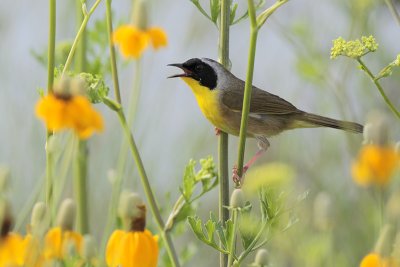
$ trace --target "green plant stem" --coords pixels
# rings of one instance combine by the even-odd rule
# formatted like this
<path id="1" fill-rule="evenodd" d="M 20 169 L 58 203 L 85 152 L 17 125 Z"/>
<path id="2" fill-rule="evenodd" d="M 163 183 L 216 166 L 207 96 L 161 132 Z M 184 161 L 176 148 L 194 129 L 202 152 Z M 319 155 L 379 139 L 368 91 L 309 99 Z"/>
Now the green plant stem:
<path id="1" fill-rule="evenodd" d="M 235 256 L 236 238 L 236 234 L 238 222 L 238 211 L 237 209 L 233 209 L 232 212 L 232 224 L 233 226 L 231 238 L 229 241 L 229 245 L 228 243 L 229 248 L 228 267 L 231 267 L 233 263 Z"/>
<path id="2" fill-rule="evenodd" d="M 229 186 L 228 163 L 228 134 L 221 131 L 219 136 L 218 147 L 218 165 L 219 187 L 219 220 L 224 224 L 228 220 L 229 216 L 229 210 L 224 207 L 229 206 Z M 219 60 L 221 64 L 227 68 L 229 68 L 230 63 L 229 56 L 229 38 L 230 16 L 230 8 L 231 0 L 221 0 L 221 4 L 220 23 L 219 31 L 220 31 L 218 48 Z M 226 267 L 228 258 L 226 254 L 220 252 L 220 267 Z"/>
<path id="3" fill-rule="evenodd" d="M 74 176 L 74 190 L 75 198 L 77 205 L 77 223 L 76 228 L 80 233 L 85 234 L 89 232 L 88 218 L 87 197 L 87 145 L 86 141 L 80 140 L 77 143 L 76 153 L 75 153 Z"/>
<path id="4" fill-rule="evenodd" d="M 89 232 L 88 213 L 88 205 L 87 200 L 88 196 L 87 185 L 87 175 L 88 163 L 87 159 L 88 153 L 88 146 L 86 141 L 82 140 L 78 140 L 74 160 L 74 193 L 77 206 L 77 218 L 76 228 L 80 233 L 85 234 Z M 81 34 L 81 38 L 77 44 L 75 63 L 75 70 L 77 73 L 86 71 L 86 55 L 87 51 L 86 47 L 87 37 L 87 30 L 84 28 Z M 77 22 L 78 28 L 84 20 L 84 15 L 82 11 L 82 0 L 76 0 L 76 4 L 77 10 L 76 9 Z"/>
<path id="5" fill-rule="evenodd" d="M 49 0 L 49 26 L 48 49 L 48 65 L 47 93 L 49 94 L 53 92 L 54 73 L 55 57 L 55 52 L 56 20 L 56 0 Z M 52 136 L 52 132 L 48 131 L 46 135 L 46 151 L 45 149 L 46 157 L 46 186 L 45 201 L 47 206 L 51 211 L 52 205 L 53 184 L 52 173 L 52 167 L 53 165 L 52 154 L 49 148 L 49 142 Z"/>
<path id="6" fill-rule="evenodd" d="M 256 245 L 263 234 L 265 230 L 266 226 L 267 228 L 268 223 L 266 220 L 263 225 L 251 243 L 247 248 L 246 250 L 242 252 L 240 256 L 238 257 L 237 261 L 240 267 L 240 263 L 246 258 L 249 253 L 253 251 L 253 249 Z"/>
<path id="7" fill-rule="evenodd" d="M 396 21 L 399 26 L 400 26 L 400 16 L 396 9 L 396 8 L 393 3 L 392 0 L 385 0 L 385 2 L 389 9 L 392 15 Z"/>
<path id="8" fill-rule="evenodd" d="M 358 63 L 360 64 L 362 68 L 367 74 L 371 79 L 379 91 L 384 100 L 388 106 L 398 119 L 400 119 L 400 112 L 395 108 L 393 104 L 387 96 L 379 81 L 377 79 L 369 69 L 364 63 L 361 59 L 362 58 L 357 58 Z"/>
<path id="9" fill-rule="evenodd" d="M 145 192 L 148 203 L 149 203 L 150 209 L 158 227 L 165 244 L 166 249 L 173 266 L 179 267 L 179 261 L 177 256 L 169 233 L 164 230 L 165 226 L 158 207 L 153 193 L 146 173 L 138 150 L 132 134 L 131 133 L 129 128 L 124 114 L 122 108 L 117 111 L 119 119 L 125 135 L 129 142 L 129 146 L 137 168 L 138 170 L 140 179 Z"/>
<path id="10" fill-rule="evenodd" d="M 127 140 L 123 138 L 121 142 L 117 163 L 117 168 L 116 179 L 113 185 L 111 198 L 109 210 L 108 220 L 104 231 L 102 245 L 102 252 L 105 247 L 108 237 L 115 222 L 117 207 L 120 194 L 122 190 L 122 186 L 125 173 L 126 167 L 127 158 L 129 149 Z M 142 71 L 142 64 L 140 59 L 135 61 L 134 80 L 129 102 L 128 107 L 128 125 L 131 129 L 136 116 L 138 102 L 140 91 Z"/>
<path id="11" fill-rule="evenodd" d="M 121 103 L 121 99 L 119 86 L 118 75 L 116 60 L 115 49 L 114 45 L 112 41 L 112 32 L 113 34 L 112 19 L 111 0 L 106 0 L 106 10 L 107 28 L 109 39 L 110 61 L 111 59 L 111 71 L 113 79 L 113 83 L 115 95 L 115 97 L 118 103 Z"/>
<path id="12" fill-rule="evenodd" d="M 239 139 L 238 158 L 238 174 L 240 178 L 243 174 L 243 170 L 244 158 L 245 146 L 247 131 L 247 123 L 248 115 L 250 108 L 250 104 L 252 88 L 252 85 L 254 66 L 257 37 L 258 33 L 258 29 L 256 17 L 254 4 L 253 0 L 248 0 L 248 7 L 249 17 L 251 24 L 250 39 L 250 43 L 248 57 L 248 63 L 246 79 L 244 95 L 241 122 Z"/>
<path id="13" fill-rule="evenodd" d="M 86 6 L 85 4 L 81 5 L 83 6 L 82 11 L 84 12 L 84 16 L 80 27 L 72 45 L 66 61 L 61 76 L 64 76 L 66 71 L 72 63 L 72 59 L 75 53 L 75 51 L 80 40 L 91 16 L 96 9 L 99 4 L 100 4 L 101 0 L 96 0 L 96 1 L 88 12 L 86 10 Z"/>

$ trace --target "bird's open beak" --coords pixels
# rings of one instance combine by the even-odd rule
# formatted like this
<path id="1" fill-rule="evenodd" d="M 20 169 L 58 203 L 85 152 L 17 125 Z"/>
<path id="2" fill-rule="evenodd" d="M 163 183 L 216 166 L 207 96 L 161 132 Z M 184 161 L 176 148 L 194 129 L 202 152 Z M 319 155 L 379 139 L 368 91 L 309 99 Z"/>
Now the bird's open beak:
<path id="1" fill-rule="evenodd" d="M 173 64 L 169 64 L 166 66 L 172 66 L 177 67 L 183 70 L 184 72 L 185 73 L 173 75 L 168 77 L 168 78 L 185 77 L 191 77 L 192 72 L 184 67 L 183 68 L 183 64 L 177 63 Z"/>

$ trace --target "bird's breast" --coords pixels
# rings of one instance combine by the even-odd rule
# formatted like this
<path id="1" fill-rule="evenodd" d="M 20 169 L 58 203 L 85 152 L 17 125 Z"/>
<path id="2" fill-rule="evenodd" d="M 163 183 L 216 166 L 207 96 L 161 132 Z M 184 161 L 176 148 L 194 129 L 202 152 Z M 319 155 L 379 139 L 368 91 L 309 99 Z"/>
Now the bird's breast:
<path id="1" fill-rule="evenodd" d="M 189 86 L 193 92 L 195 96 L 200 109 L 206 118 L 216 127 L 224 131 L 230 132 L 223 113 L 221 110 L 220 99 L 220 95 L 221 91 L 217 89 L 210 90 L 210 89 L 206 87 L 199 84 L 198 81 L 192 80 L 194 79 L 184 77 L 183 79 Z"/>

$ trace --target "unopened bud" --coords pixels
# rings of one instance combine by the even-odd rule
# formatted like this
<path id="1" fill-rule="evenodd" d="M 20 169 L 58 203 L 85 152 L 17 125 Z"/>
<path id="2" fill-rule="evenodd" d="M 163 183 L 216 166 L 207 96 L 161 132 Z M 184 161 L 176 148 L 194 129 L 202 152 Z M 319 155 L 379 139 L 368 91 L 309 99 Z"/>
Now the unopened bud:
<path id="1" fill-rule="evenodd" d="M 85 235 L 83 240 L 82 255 L 85 260 L 89 262 L 90 261 L 96 256 L 96 245 L 93 237 L 89 235 Z"/>
<path id="2" fill-rule="evenodd" d="M 141 198 L 138 194 L 130 192 L 123 192 L 120 197 L 118 209 L 118 214 L 122 221 L 126 230 L 143 231 L 145 227 L 146 213 L 146 208 Z"/>
<path id="3" fill-rule="evenodd" d="M 31 229 L 33 234 L 42 235 L 44 232 L 47 224 L 46 219 L 46 214 L 47 210 L 46 206 L 43 202 L 39 202 L 34 205 L 32 212 L 31 219 Z"/>
<path id="4" fill-rule="evenodd" d="M 364 143 L 370 144 L 374 144 L 382 146 L 387 145 L 389 141 L 389 125 L 387 117 L 383 114 L 379 112 L 374 112 L 369 116 L 368 123 L 372 126 L 368 126 L 364 131 Z"/>
<path id="5" fill-rule="evenodd" d="M 142 30 L 146 30 L 148 26 L 148 18 L 147 5 L 147 1 L 143 0 L 135 0 L 133 4 L 132 17 L 132 24 Z"/>
<path id="6" fill-rule="evenodd" d="M 256 254 L 255 259 L 255 265 L 261 267 L 263 267 L 268 266 L 269 262 L 269 254 L 267 250 L 265 249 L 259 249 Z"/>
<path id="7" fill-rule="evenodd" d="M 389 256 L 391 252 L 392 246 L 393 248 L 393 243 L 395 235 L 394 227 L 389 224 L 385 224 L 382 229 L 379 237 L 375 245 L 374 251 L 383 257 Z"/>
<path id="8" fill-rule="evenodd" d="M 87 85 L 85 80 L 82 78 L 78 76 L 77 76 L 70 80 L 70 94 L 73 95 L 85 95 Z"/>
<path id="9" fill-rule="evenodd" d="M 76 212 L 76 208 L 74 203 L 72 199 L 65 199 L 62 203 L 57 216 L 57 225 L 61 227 L 63 231 L 64 230 L 72 230 L 74 224 Z"/>
<path id="10" fill-rule="evenodd" d="M 245 197 L 242 189 L 234 189 L 231 195 L 230 203 L 230 207 L 235 208 L 240 208 L 244 207 L 245 203 Z"/>
<path id="11" fill-rule="evenodd" d="M 69 98 L 71 95 L 70 84 L 71 86 L 71 78 L 67 76 L 62 76 L 60 79 L 55 82 L 53 90 L 55 95 L 60 98 Z"/>

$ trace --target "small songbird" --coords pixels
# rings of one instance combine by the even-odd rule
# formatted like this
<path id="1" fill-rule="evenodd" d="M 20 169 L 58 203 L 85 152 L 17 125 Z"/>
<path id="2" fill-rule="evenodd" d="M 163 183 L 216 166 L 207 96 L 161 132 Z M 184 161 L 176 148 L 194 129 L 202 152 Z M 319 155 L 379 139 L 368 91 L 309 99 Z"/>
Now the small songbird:
<path id="1" fill-rule="evenodd" d="M 205 58 L 194 58 L 180 64 L 169 64 L 169 66 L 174 66 L 183 70 L 183 73 L 171 76 L 169 78 L 179 77 L 192 89 L 201 110 L 205 117 L 217 128 L 230 134 L 238 136 L 240 131 L 240 127 L 244 94 L 245 82 L 236 77 L 219 63 L 211 59 Z M 317 115 L 300 110 L 290 103 L 276 95 L 270 93 L 253 86 L 250 104 L 250 110 L 248 118 L 247 136 L 258 139 L 261 150 L 265 151 L 269 146 L 268 138 L 289 129 L 303 128 L 326 127 L 338 129 L 356 133 L 363 133 L 363 126 L 357 123 L 333 119 Z M 247 169 L 249 164 L 246 164 L 245 169 Z M 261 153 L 256 154 L 257 158 Z M 254 162 L 255 158 L 250 161 Z"/>

